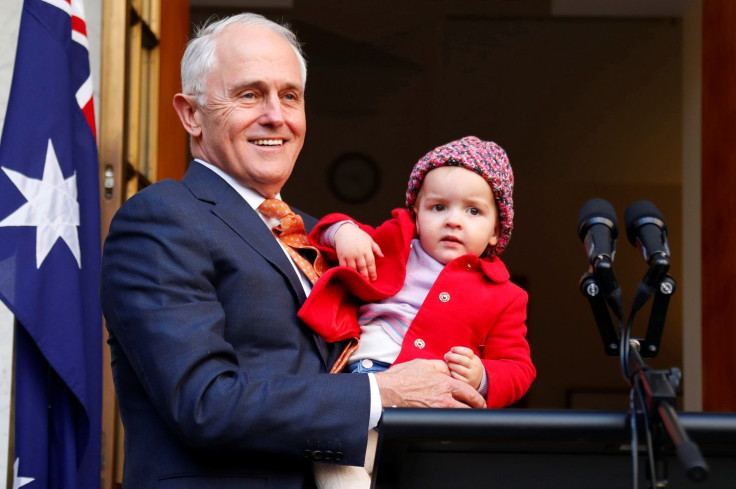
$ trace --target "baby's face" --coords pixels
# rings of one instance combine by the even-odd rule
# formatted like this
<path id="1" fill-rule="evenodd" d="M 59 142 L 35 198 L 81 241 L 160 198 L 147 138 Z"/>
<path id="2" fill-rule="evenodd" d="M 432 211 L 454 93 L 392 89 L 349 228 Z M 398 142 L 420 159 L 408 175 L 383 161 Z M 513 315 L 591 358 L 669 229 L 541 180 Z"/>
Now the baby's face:
<path id="1" fill-rule="evenodd" d="M 498 213 L 490 185 L 479 174 L 461 167 L 445 166 L 431 170 L 425 176 L 414 207 L 418 234 L 423 249 L 434 258 L 445 265 L 460 256 L 470 253 L 480 256 L 485 250 L 487 246 L 496 244 L 499 236 Z"/>

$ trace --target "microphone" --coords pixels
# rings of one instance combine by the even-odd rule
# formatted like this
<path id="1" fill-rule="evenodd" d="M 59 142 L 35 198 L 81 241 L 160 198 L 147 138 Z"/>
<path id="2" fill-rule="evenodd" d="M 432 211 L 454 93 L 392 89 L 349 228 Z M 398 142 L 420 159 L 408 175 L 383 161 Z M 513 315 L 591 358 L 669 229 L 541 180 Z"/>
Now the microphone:
<path id="1" fill-rule="evenodd" d="M 581 207 L 578 223 L 578 234 L 585 247 L 595 280 L 598 284 L 614 314 L 621 319 L 623 312 L 623 302 L 621 289 L 615 277 L 613 270 L 613 262 L 616 250 L 617 226 L 617 218 L 614 208 L 608 201 L 601 199 L 591 199 Z"/>
<path id="2" fill-rule="evenodd" d="M 669 261 L 670 252 L 667 240 L 667 228 L 661 213 L 653 203 L 645 200 L 641 200 L 631 204 L 625 213 L 625 219 L 627 234 L 630 243 L 640 249 L 646 262 L 651 265 L 654 258 L 658 256 Z"/>
<path id="3" fill-rule="evenodd" d="M 648 271 L 639 286 L 632 305 L 633 310 L 639 309 L 650 296 L 654 294 L 670 268 L 670 252 L 667 240 L 667 227 L 659 210 L 652 202 L 642 200 L 631 204 L 625 213 L 625 219 L 628 241 L 640 250 L 649 267 Z"/>

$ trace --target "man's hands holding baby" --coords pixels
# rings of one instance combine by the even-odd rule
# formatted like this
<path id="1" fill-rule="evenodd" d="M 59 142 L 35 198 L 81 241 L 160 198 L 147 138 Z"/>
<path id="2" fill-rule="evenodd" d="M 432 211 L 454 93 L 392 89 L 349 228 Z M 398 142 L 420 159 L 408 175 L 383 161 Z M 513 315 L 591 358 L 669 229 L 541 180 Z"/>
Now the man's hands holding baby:
<path id="1" fill-rule="evenodd" d="M 451 373 L 446 363 L 441 360 L 431 360 L 418 359 L 396 365 L 383 372 L 376 373 L 375 377 L 380 391 L 382 406 L 389 407 L 480 408 L 486 407 L 485 400 L 476 390 L 465 382 L 451 377 Z"/>

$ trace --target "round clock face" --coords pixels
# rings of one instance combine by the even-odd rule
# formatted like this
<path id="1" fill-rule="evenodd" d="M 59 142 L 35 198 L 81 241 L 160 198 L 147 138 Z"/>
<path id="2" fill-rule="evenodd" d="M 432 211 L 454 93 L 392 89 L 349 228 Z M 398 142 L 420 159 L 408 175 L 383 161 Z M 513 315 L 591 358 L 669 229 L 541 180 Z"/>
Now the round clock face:
<path id="1" fill-rule="evenodd" d="M 350 153 L 338 157 L 330 166 L 328 172 L 328 183 L 331 190 L 337 197 L 349 203 L 362 203 L 373 197 L 378 189 L 380 176 L 377 164 L 369 156 L 359 153 Z"/>

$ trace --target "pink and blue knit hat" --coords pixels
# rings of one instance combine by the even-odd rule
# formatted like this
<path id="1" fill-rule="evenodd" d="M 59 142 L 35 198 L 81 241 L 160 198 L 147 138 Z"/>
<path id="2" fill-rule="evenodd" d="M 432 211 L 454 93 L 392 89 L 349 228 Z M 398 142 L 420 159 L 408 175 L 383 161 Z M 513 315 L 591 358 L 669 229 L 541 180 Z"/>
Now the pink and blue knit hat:
<path id="1" fill-rule="evenodd" d="M 458 166 L 476 172 L 488 182 L 492 189 L 499 215 L 500 233 L 498 241 L 491 253 L 495 255 L 500 254 L 507 245 L 512 233 L 514 212 L 513 207 L 513 192 L 514 180 L 512 168 L 504 150 L 495 143 L 481 140 L 474 136 L 467 136 L 461 139 L 448 143 L 429 152 L 416 163 L 411 173 L 406 194 L 406 204 L 409 209 L 414 205 L 423 180 L 427 173 L 433 169 L 444 166 Z"/>

